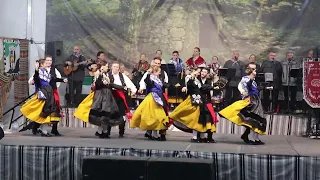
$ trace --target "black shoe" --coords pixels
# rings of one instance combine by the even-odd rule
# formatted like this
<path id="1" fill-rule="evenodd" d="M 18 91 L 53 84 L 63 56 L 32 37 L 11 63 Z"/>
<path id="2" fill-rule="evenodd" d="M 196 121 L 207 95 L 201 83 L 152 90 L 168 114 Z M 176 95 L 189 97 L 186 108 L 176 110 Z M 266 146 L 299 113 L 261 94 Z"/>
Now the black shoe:
<path id="1" fill-rule="evenodd" d="M 35 128 L 32 129 L 32 134 L 34 135 L 38 135 L 36 134 L 41 133 L 41 131 L 39 129 Z"/>
<path id="2" fill-rule="evenodd" d="M 95 136 L 99 137 L 101 134 L 97 132 L 96 131 Z"/>
<path id="3" fill-rule="evenodd" d="M 199 141 L 201 143 L 207 143 L 207 138 L 200 138 Z"/>
<path id="4" fill-rule="evenodd" d="M 206 143 L 216 143 L 216 141 L 212 138 L 208 138 Z"/>
<path id="5" fill-rule="evenodd" d="M 56 136 L 63 136 L 57 131 L 51 131 L 51 135 L 52 134 Z"/>
<path id="6" fill-rule="evenodd" d="M 95 136 L 96 136 L 102 139 L 108 139 L 111 137 L 107 134 L 109 133 L 103 133 L 101 134 L 97 132 L 96 131 Z"/>
<path id="7" fill-rule="evenodd" d="M 194 143 L 199 143 L 200 142 L 199 139 L 197 139 L 191 138 L 191 142 Z"/>
<path id="8" fill-rule="evenodd" d="M 166 141 L 166 136 L 164 135 L 160 135 L 160 137 L 159 141 Z"/>
<path id="9" fill-rule="evenodd" d="M 250 140 L 249 140 L 248 136 L 242 135 L 241 138 L 246 144 L 250 144 Z"/>
<path id="10" fill-rule="evenodd" d="M 146 132 L 144 136 L 149 139 L 151 140 L 152 138 L 153 137 L 149 134 L 147 133 Z"/>
<path id="11" fill-rule="evenodd" d="M 255 141 L 255 144 L 258 145 L 264 145 L 265 143 L 260 140 L 259 141 Z"/>
<path id="12" fill-rule="evenodd" d="M 41 136 L 44 137 L 50 137 L 53 136 L 48 133 L 45 133 L 41 131 Z"/>
<path id="13" fill-rule="evenodd" d="M 124 138 L 124 134 L 119 134 L 119 138 Z"/>

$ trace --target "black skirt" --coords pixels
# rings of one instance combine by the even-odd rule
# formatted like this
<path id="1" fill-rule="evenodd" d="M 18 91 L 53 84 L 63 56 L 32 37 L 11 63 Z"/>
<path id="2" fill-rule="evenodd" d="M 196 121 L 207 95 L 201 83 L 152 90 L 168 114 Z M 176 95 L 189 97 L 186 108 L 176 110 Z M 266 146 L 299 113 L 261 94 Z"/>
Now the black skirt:
<path id="1" fill-rule="evenodd" d="M 51 115 L 57 117 L 61 117 L 61 116 L 59 112 L 61 111 L 57 108 L 56 103 L 54 98 L 53 89 L 50 85 L 40 88 L 40 90 L 44 95 L 46 97 L 44 106 L 40 115 L 40 117 L 45 118 Z"/>
<path id="2" fill-rule="evenodd" d="M 238 114 L 243 122 L 250 125 L 254 128 L 256 128 L 263 132 L 267 131 L 266 130 L 267 121 L 266 120 L 264 117 L 263 107 L 262 106 L 261 101 L 259 97 L 255 95 L 251 95 L 253 96 L 250 96 L 250 103 L 248 106 L 241 110 L 239 114 Z"/>
<path id="3" fill-rule="evenodd" d="M 116 126 L 120 124 L 124 121 L 117 104 L 112 94 L 112 91 L 108 88 L 101 88 L 103 89 L 96 90 L 94 95 L 93 102 L 89 115 L 89 123 L 99 126 L 103 125 L 103 124 L 111 126 Z"/>

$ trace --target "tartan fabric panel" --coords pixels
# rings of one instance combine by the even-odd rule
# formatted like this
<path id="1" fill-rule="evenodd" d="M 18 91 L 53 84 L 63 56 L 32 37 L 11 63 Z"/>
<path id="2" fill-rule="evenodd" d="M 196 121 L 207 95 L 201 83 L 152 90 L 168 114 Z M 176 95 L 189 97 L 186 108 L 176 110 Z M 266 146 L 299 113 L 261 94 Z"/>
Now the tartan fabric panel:
<path id="1" fill-rule="evenodd" d="M 266 133 L 269 135 L 288 135 L 301 136 L 306 134 L 307 128 L 308 118 L 303 116 L 281 115 L 266 115 L 267 123 L 267 128 Z M 77 119 L 73 116 L 75 109 L 73 108 L 64 108 L 64 112 L 65 116 L 58 125 L 61 127 L 86 128 L 97 128 L 96 126 L 89 123 L 86 123 L 82 121 Z M 223 118 L 219 118 L 219 122 L 217 124 L 217 128 L 216 133 L 227 134 L 242 134 L 245 130 L 242 126 L 238 126 L 227 120 Z M 130 123 L 126 122 L 126 127 L 129 128 L 129 124 Z"/>
<path id="2" fill-rule="evenodd" d="M 214 169 L 215 179 L 224 179 L 241 180 L 252 179 L 267 180 L 290 179 L 302 179 L 315 180 L 320 178 L 320 158 L 316 157 L 283 156 L 279 155 L 261 155 L 239 154 L 216 153 L 210 152 L 197 152 L 185 151 L 134 149 L 130 148 L 128 149 L 85 147 L 52 147 L 30 146 L 20 146 L 0 145 L 0 180 L 50 180 L 54 179 L 61 180 L 76 180 L 81 179 L 82 165 L 82 161 L 84 157 L 93 155 L 120 156 L 164 157 L 192 158 L 211 159 L 214 163 Z"/>

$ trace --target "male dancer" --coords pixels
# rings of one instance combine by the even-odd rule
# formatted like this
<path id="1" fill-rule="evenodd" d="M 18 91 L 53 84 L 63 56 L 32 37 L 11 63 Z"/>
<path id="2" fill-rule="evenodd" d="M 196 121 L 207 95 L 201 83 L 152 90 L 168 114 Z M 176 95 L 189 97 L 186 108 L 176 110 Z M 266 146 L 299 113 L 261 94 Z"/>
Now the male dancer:
<path id="1" fill-rule="evenodd" d="M 110 83 L 112 83 L 122 88 L 120 89 L 113 89 L 113 91 L 112 92 L 117 104 L 121 114 L 124 118 L 124 122 L 123 123 L 119 125 L 119 136 L 121 139 L 124 135 L 125 127 L 125 123 L 128 118 L 130 119 L 132 115 L 128 106 L 127 100 L 128 96 L 128 88 L 131 93 L 131 95 L 135 95 L 135 94 L 137 90 L 135 86 L 131 80 L 124 74 L 120 72 L 120 63 L 118 62 L 113 62 L 111 68 L 111 70 L 108 74 L 110 81 Z M 108 134 L 110 137 L 111 130 L 111 126 L 108 126 Z"/>

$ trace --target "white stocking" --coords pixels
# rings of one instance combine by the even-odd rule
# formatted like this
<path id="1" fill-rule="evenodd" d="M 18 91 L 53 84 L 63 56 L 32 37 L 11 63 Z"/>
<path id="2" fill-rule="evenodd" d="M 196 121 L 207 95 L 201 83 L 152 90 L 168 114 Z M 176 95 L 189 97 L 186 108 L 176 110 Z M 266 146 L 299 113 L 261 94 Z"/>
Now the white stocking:
<path id="1" fill-rule="evenodd" d="M 102 132 L 104 133 L 108 133 L 108 125 L 104 125 L 106 124 L 102 125 Z"/>
<path id="2" fill-rule="evenodd" d="M 207 133 L 200 133 L 200 138 L 202 139 L 207 138 Z"/>
<path id="3" fill-rule="evenodd" d="M 158 131 L 154 130 L 152 131 L 152 135 L 154 138 L 158 138 L 159 136 Z"/>
<path id="4" fill-rule="evenodd" d="M 255 141 L 260 141 L 259 136 L 258 138 L 259 134 L 255 132 Z"/>
<path id="5" fill-rule="evenodd" d="M 48 134 L 47 128 L 48 130 L 49 126 L 48 124 L 42 124 L 39 128 L 44 134 Z"/>
<path id="6" fill-rule="evenodd" d="M 197 136 L 198 132 L 194 130 L 193 131 L 192 135 L 193 134 L 192 140 L 193 139 L 197 139 Z"/>
<path id="7" fill-rule="evenodd" d="M 99 126 L 97 130 L 98 133 L 101 134 L 102 134 L 103 130 L 103 127 L 101 126 Z"/>
<path id="8" fill-rule="evenodd" d="M 255 141 L 255 132 L 252 130 L 250 130 L 250 133 L 248 137 L 250 141 Z"/>

